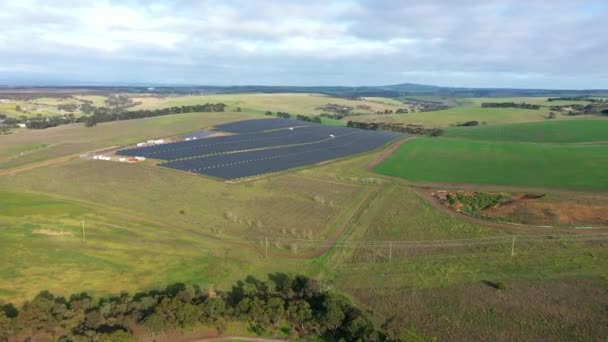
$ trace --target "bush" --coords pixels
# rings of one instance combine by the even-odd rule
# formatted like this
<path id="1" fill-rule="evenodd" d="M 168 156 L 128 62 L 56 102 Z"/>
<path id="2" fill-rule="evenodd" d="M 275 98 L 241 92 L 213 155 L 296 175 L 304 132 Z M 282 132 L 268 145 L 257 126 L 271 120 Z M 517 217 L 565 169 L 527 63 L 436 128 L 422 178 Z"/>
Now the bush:
<path id="1" fill-rule="evenodd" d="M 499 282 L 495 283 L 495 288 L 499 290 L 506 290 L 507 288 L 506 284 L 502 282 Z"/>

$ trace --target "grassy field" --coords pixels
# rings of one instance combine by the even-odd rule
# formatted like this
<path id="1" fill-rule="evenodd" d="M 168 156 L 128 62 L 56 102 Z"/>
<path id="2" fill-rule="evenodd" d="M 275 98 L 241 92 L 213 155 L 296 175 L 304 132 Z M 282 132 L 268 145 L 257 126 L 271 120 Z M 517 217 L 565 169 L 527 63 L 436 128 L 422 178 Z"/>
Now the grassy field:
<path id="1" fill-rule="evenodd" d="M 464 139 L 442 138 L 418 138 L 403 145 L 392 155 L 375 169 L 378 172 L 386 175 L 402 177 L 419 181 L 455 183 L 489 184 L 598 190 L 608 190 L 608 149 L 608 145 L 571 145 L 549 144 L 530 144 L 478 141 Z"/>
<path id="2" fill-rule="evenodd" d="M 275 112 L 280 111 L 292 114 L 300 114 L 304 115 L 319 114 L 324 111 L 317 109 L 328 104 L 335 104 L 352 107 L 354 112 L 363 113 L 374 113 L 379 110 L 383 111 L 386 109 L 395 110 L 398 108 L 406 108 L 406 105 L 388 99 L 352 100 L 331 97 L 318 94 L 224 94 L 220 95 L 184 96 L 159 98 L 153 97 L 132 98 L 135 101 L 140 101 L 144 103 L 132 109 L 156 109 L 169 107 L 221 102 L 227 104 L 230 110 L 234 110 L 238 107 L 245 111 L 263 114 L 267 111 Z M 371 108 L 358 108 L 358 106 L 368 106 Z"/>
<path id="3" fill-rule="evenodd" d="M 27 130 L 8 135 L 0 136 L 0 169 L 5 169 L 67 155 L 76 154 L 100 148 L 132 144 L 143 140 L 180 134 L 227 122 L 251 118 L 256 118 L 260 116 L 244 113 L 229 113 L 189 113 L 143 119 L 112 122 L 99 124 L 88 128 L 81 124 L 63 125 L 42 130 Z"/>
<path id="4" fill-rule="evenodd" d="M 268 264 L 262 258 L 260 253 L 252 249 L 223 244 L 204 238 L 195 231 L 165 224 L 157 224 L 144 216 L 87 203 L 35 194 L 27 194 L 2 191 L 0 195 L 0 203 L 4 209 L 0 218 L 0 300 L 20 301 L 33 297 L 39 290 L 46 289 L 58 294 L 76 293 L 85 290 L 98 295 L 118 292 L 125 290 L 133 292 L 183 281 L 206 287 L 221 287 L 243 277 L 243 273 L 261 275 L 282 269 L 305 269 L 306 265 L 292 263 L 289 259 Z M 80 222 L 85 219 L 86 242 L 82 242 Z"/>
<path id="5" fill-rule="evenodd" d="M 377 314 L 379 324 L 392 319 L 406 335 L 410 331 L 445 341 L 472 335 L 489 341 L 506 337 L 536 339 L 546 337 L 592 339 L 604 335 L 608 252 L 603 241 L 564 243 L 553 239 L 536 249 L 518 243 L 515 255 L 510 256 L 510 244 L 499 243 L 481 248 L 456 247 L 444 249 L 395 246 L 389 253 L 385 241 L 417 241 L 511 237 L 512 231 L 463 220 L 437 210 L 400 181 L 368 171 L 367 164 L 378 156 L 376 152 L 250 182 L 231 184 L 145 164 L 126 164 L 75 159 L 0 177 L 0 299 L 21 302 L 46 288 L 59 295 L 88 291 L 96 295 L 116 294 L 122 291 L 136 292 L 180 282 L 222 289 L 249 275 L 261 277 L 272 272 L 301 273 L 319 278 L 324 288 L 344 291 Z M 570 186 L 588 188 L 608 187 L 607 169 L 608 145 L 533 144 L 480 141 L 493 133 L 479 133 L 479 138 L 418 138 L 406 143 L 377 169 L 388 168 L 390 173 L 404 176 L 413 169 L 418 177 L 434 176 L 447 183 L 452 178 L 473 176 L 494 183 L 506 178 L 507 183 L 524 180 L 539 186 Z M 195 113 L 101 124 L 91 128 L 73 125 L 0 137 L 0 169 L 102 147 L 128 144 L 152 137 L 168 136 L 236 120 L 261 117 L 255 113 Z M 318 258 L 306 256 L 311 250 L 325 247 L 325 240 L 342 231 L 340 243 Z M 486 285 L 484 281 L 504 281 L 509 288 L 502 293 Z M 523 128 L 506 139 L 538 136 L 533 131 Z M 264 257 L 264 238 L 270 236 L 269 257 Z M 87 242 L 81 242 L 81 221 L 85 220 Z M 581 139 L 584 128 L 573 130 L 572 139 Z M 555 311 L 567 306 L 568 314 L 550 314 Z M 564 131 L 561 122 L 546 122 Z M 583 284 L 575 283 L 581 279 L 595 279 Z M 563 294 L 580 292 L 580 298 Z M 348 244 L 364 241 L 359 247 Z M 555 132 L 551 140 L 563 136 Z M 589 328 L 567 329 L 575 325 Z M 459 329 L 445 322 L 455 322 Z"/>
<path id="6" fill-rule="evenodd" d="M 517 98 L 467 98 L 454 100 L 450 99 L 441 100 L 443 99 L 430 98 L 426 100 L 442 101 L 448 103 L 452 108 L 438 111 L 411 113 L 413 114 L 371 115 L 366 115 L 347 118 L 343 120 L 350 120 L 370 122 L 397 122 L 414 124 L 418 124 L 428 127 L 434 127 L 443 128 L 469 121 L 476 121 L 488 125 L 544 121 L 547 117 L 550 111 L 549 106 L 564 105 L 575 103 L 587 104 L 589 101 L 555 101 L 549 102 L 546 97 L 519 97 Z M 538 110 L 511 108 L 484 108 L 480 105 L 485 102 L 510 102 L 536 104 L 543 106 Z M 555 120 L 564 120 L 573 119 L 571 117 L 559 114 Z"/>
<path id="7" fill-rule="evenodd" d="M 462 127 L 450 128 L 446 130 L 445 137 L 495 141 L 532 142 L 545 142 L 570 143 L 608 141 L 608 117 L 601 119 L 592 119 L 553 121 L 544 121 L 540 122 L 490 126 Z"/>
<path id="8" fill-rule="evenodd" d="M 452 125 L 469 121 L 477 121 L 488 125 L 520 122 L 541 121 L 546 120 L 549 111 L 544 109 L 539 110 L 535 110 L 508 108 L 482 108 L 478 106 L 465 106 L 463 107 L 456 107 L 444 110 L 428 112 L 421 112 L 409 114 L 375 115 L 367 115 L 350 117 L 349 120 L 372 122 L 376 121 L 395 122 L 415 124 L 419 124 L 428 127 L 448 127 Z M 558 118 L 567 118 L 564 116 L 558 116 Z"/>

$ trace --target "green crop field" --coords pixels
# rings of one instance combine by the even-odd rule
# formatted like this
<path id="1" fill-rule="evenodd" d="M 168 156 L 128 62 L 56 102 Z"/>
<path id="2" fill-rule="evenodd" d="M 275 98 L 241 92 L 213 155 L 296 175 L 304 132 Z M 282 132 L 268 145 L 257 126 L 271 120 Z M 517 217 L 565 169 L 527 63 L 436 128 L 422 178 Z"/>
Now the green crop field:
<path id="1" fill-rule="evenodd" d="M 530 144 L 478 141 L 448 138 L 418 138 L 403 145 L 383 163 L 376 167 L 376 171 L 386 175 L 402 177 L 419 181 L 454 183 L 488 184 L 585 189 L 593 190 L 608 189 L 608 151 L 608 145 L 572 145 L 550 144 Z"/>
<path id="2" fill-rule="evenodd" d="M 499 141 L 526 142 L 549 142 L 570 143 L 589 142 L 608 141 L 608 117 L 603 119 L 585 119 L 554 121 L 546 121 L 531 123 L 469 127 L 462 127 L 450 128 L 446 130 L 445 137 L 474 139 L 478 140 Z"/>

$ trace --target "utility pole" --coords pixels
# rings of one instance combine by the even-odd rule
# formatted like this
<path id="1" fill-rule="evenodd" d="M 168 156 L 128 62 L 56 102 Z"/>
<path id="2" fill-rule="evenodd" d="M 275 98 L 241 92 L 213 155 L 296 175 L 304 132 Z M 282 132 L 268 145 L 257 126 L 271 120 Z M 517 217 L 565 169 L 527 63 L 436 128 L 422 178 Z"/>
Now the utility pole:
<path id="1" fill-rule="evenodd" d="M 265 237 L 265 257 L 267 260 L 268 256 L 268 237 Z"/>
<path id="2" fill-rule="evenodd" d="M 85 222 L 84 218 L 81 222 L 82 234 L 82 241 L 84 242 L 86 241 L 85 230 Z"/>
<path id="3" fill-rule="evenodd" d="M 511 251 L 511 256 L 514 256 L 514 252 L 516 236 L 513 236 L 512 240 Z"/>

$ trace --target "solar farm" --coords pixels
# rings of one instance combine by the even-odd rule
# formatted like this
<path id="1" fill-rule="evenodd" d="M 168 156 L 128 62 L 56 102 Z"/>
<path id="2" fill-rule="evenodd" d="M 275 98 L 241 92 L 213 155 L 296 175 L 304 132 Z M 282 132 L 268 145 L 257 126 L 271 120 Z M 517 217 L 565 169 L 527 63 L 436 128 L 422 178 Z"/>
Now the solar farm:
<path id="1" fill-rule="evenodd" d="M 400 134 L 389 132 L 369 131 L 344 127 L 328 126 L 307 122 L 279 118 L 275 119 L 258 119 L 241 121 L 217 126 L 215 131 L 233 133 L 233 135 L 192 140 L 121 150 L 116 154 L 131 157 L 139 156 L 166 161 L 161 166 L 205 175 L 228 180 L 254 176 L 268 173 L 281 171 L 322 162 L 372 150 L 403 136 Z"/>

